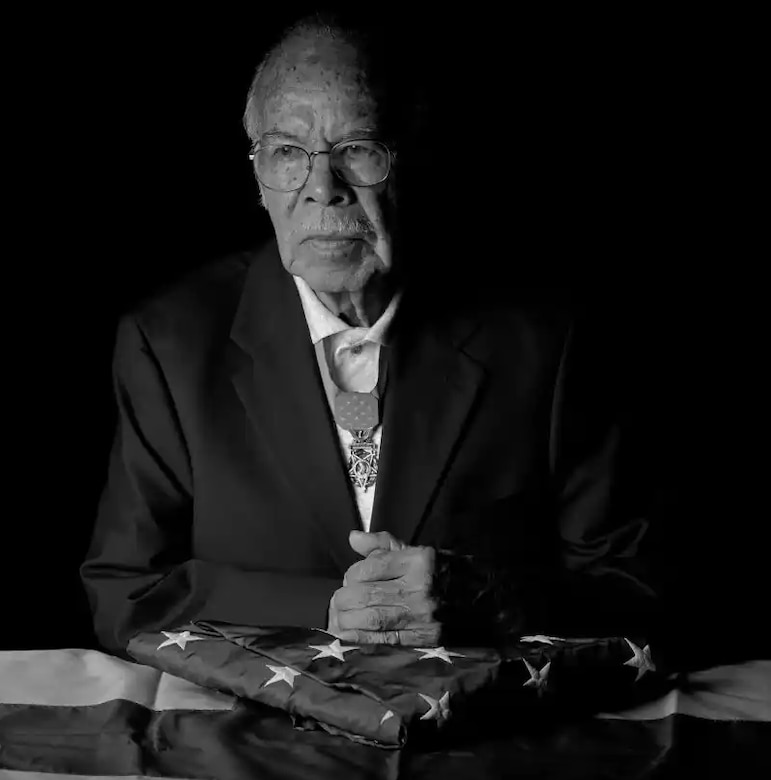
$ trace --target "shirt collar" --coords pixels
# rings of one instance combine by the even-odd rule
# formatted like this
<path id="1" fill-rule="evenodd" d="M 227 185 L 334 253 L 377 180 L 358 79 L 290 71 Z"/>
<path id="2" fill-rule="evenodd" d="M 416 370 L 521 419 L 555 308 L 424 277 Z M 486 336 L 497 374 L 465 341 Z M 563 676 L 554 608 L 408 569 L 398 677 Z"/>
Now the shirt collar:
<path id="1" fill-rule="evenodd" d="M 347 324 L 325 306 L 305 280 L 298 276 L 293 275 L 300 297 L 311 339 L 314 345 L 328 336 L 342 332 L 356 329 Z M 398 291 L 392 298 L 385 310 L 376 322 L 368 329 L 357 329 L 364 331 L 361 341 L 369 341 L 383 345 L 387 344 L 388 330 L 397 308 L 400 296 Z"/>

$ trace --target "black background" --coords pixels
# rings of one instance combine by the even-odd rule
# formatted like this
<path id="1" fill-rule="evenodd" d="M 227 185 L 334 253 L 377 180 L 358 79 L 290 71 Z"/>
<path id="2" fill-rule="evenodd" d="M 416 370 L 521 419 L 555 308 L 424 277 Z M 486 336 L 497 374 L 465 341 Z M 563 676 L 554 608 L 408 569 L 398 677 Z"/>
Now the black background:
<path id="1" fill-rule="evenodd" d="M 420 195 L 443 277 L 501 295 L 524 283 L 583 305 L 599 325 L 623 380 L 625 407 L 653 502 L 651 548 L 671 588 L 671 635 L 709 645 L 721 658 L 760 646 L 765 583 L 760 465 L 759 394 L 751 374 L 756 360 L 758 274 L 748 271 L 743 222 L 733 170 L 746 154 L 734 133 L 742 103 L 728 68 L 731 33 L 713 19 L 635 15 L 595 17 L 524 13 L 512 19 L 488 12 L 431 18 L 389 9 L 390 23 L 402 31 L 398 51 L 417 41 L 432 85 L 432 175 Z M 5 164 L 9 195 L 4 261 L 4 484 L 2 553 L 4 619 L 0 631 L 1 647 L 76 646 L 93 642 L 78 576 L 104 480 L 113 423 L 110 364 L 116 318 L 143 295 L 189 268 L 270 237 L 270 225 L 258 202 L 240 121 L 246 89 L 267 40 L 288 14 L 253 9 L 248 16 L 222 11 L 174 16 L 124 14 L 14 20 L 7 26 L 12 63 L 6 74 L 10 106 Z M 466 149 L 481 139 L 508 159 L 506 175 L 496 182 L 480 180 L 467 162 Z"/>

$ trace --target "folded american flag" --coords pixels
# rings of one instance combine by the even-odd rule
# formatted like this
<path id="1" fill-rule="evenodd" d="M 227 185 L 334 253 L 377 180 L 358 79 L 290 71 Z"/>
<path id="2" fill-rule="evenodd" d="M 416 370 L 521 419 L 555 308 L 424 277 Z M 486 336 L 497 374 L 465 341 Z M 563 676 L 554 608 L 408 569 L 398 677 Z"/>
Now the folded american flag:
<path id="1" fill-rule="evenodd" d="M 447 741 L 447 746 L 408 744 L 404 750 L 386 750 L 314 729 L 306 732 L 292 727 L 291 717 L 279 709 L 212 690 L 154 668 L 85 649 L 0 651 L 0 777 L 36 780 L 53 777 L 161 777 L 203 780 L 253 780 L 257 778 L 312 780 L 447 780 L 472 777 L 476 780 L 497 780 L 502 777 L 547 777 L 553 780 L 583 778 L 771 777 L 771 661 L 760 660 L 669 676 L 663 681 L 647 673 L 630 688 L 647 702 L 629 709 L 598 712 L 594 717 L 563 718 L 531 724 L 532 698 L 524 707 L 524 720 L 503 711 L 499 728 Z M 553 688 L 535 700 L 542 702 L 558 697 Z M 451 721 L 446 721 L 440 733 L 443 742 Z M 651 700 L 652 688 L 665 690 Z"/>
<path id="2" fill-rule="evenodd" d="M 541 635 L 523 637 L 506 651 L 476 647 L 456 648 L 345 644 L 324 630 L 289 627 L 260 628 L 199 620 L 167 631 L 140 633 L 131 639 L 127 650 L 138 661 L 200 685 L 282 709 L 292 716 L 296 728 L 319 728 L 361 742 L 394 748 L 403 746 L 409 738 L 467 728 L 493 718 L 537 710 L 558 703 L 598 709 L 622 699 L 656 669 L 648 643 L 638 638 L 572 639 Z"/>

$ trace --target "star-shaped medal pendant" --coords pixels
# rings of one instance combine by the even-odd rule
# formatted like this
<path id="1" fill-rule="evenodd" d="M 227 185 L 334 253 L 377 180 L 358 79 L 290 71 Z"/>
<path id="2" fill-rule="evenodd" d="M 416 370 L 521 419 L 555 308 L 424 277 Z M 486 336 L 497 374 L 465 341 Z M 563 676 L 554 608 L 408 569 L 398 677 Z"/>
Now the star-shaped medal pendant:
<path id="1" fill-rule="evenodd" d="M 377 445 L 373 439 L 373 429 L 352 431 L 353 439 L 349 446 L 348 476 L 355 486 L 366 490 L 375 484 L 378 472 L 378 458 Z"/>
<path id="2" fill-rule="evenodd" d="M 351 432 L 353 438 L 349 446 L 349 457 L 347 465 L 348 476 L 355 487 L 366 490 L 375 484 L 378 471 L 378 456 L 377 445 L 374 441 L 374 429 L 379 423 L 379 411 L 377 398 L 372 393 L 342 392 L 335 399 L 334 417 L 337 425 Z"/>

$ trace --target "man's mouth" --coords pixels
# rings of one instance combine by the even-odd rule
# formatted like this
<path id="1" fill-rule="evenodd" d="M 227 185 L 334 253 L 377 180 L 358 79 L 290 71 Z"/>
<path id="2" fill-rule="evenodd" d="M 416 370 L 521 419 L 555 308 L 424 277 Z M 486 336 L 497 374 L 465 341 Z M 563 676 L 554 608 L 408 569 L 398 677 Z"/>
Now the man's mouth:
<path id="1" fill-rule="evenodd" d="M 348 251 L 359 241 L 364 238 L 359 234 L 336 233 L 330 233 L 326 234 L 313 234 L 304 239 L 302 243 L 308 243 L 316 252 L 333 254 Z"/>
<path id="2" fill-rule="evenodd" d="M 340 238 L 329 236 L 315 236 L 317 237 L 307 239 L 305 243 L 309 244 L 313 251 L 322 254 L 337 254 L 350 251 L 356 243 L 362 239 L 356 238 Z"/>
<path id="3" fill-rule="evenodd" d="M 339 232 L 337 233 L 326 233 L 310 234 L 303 240 L 306 241 L 329 241 L 327 242 L 361 240 L 364 237 L 359 233 L 345 233 Z"/>

